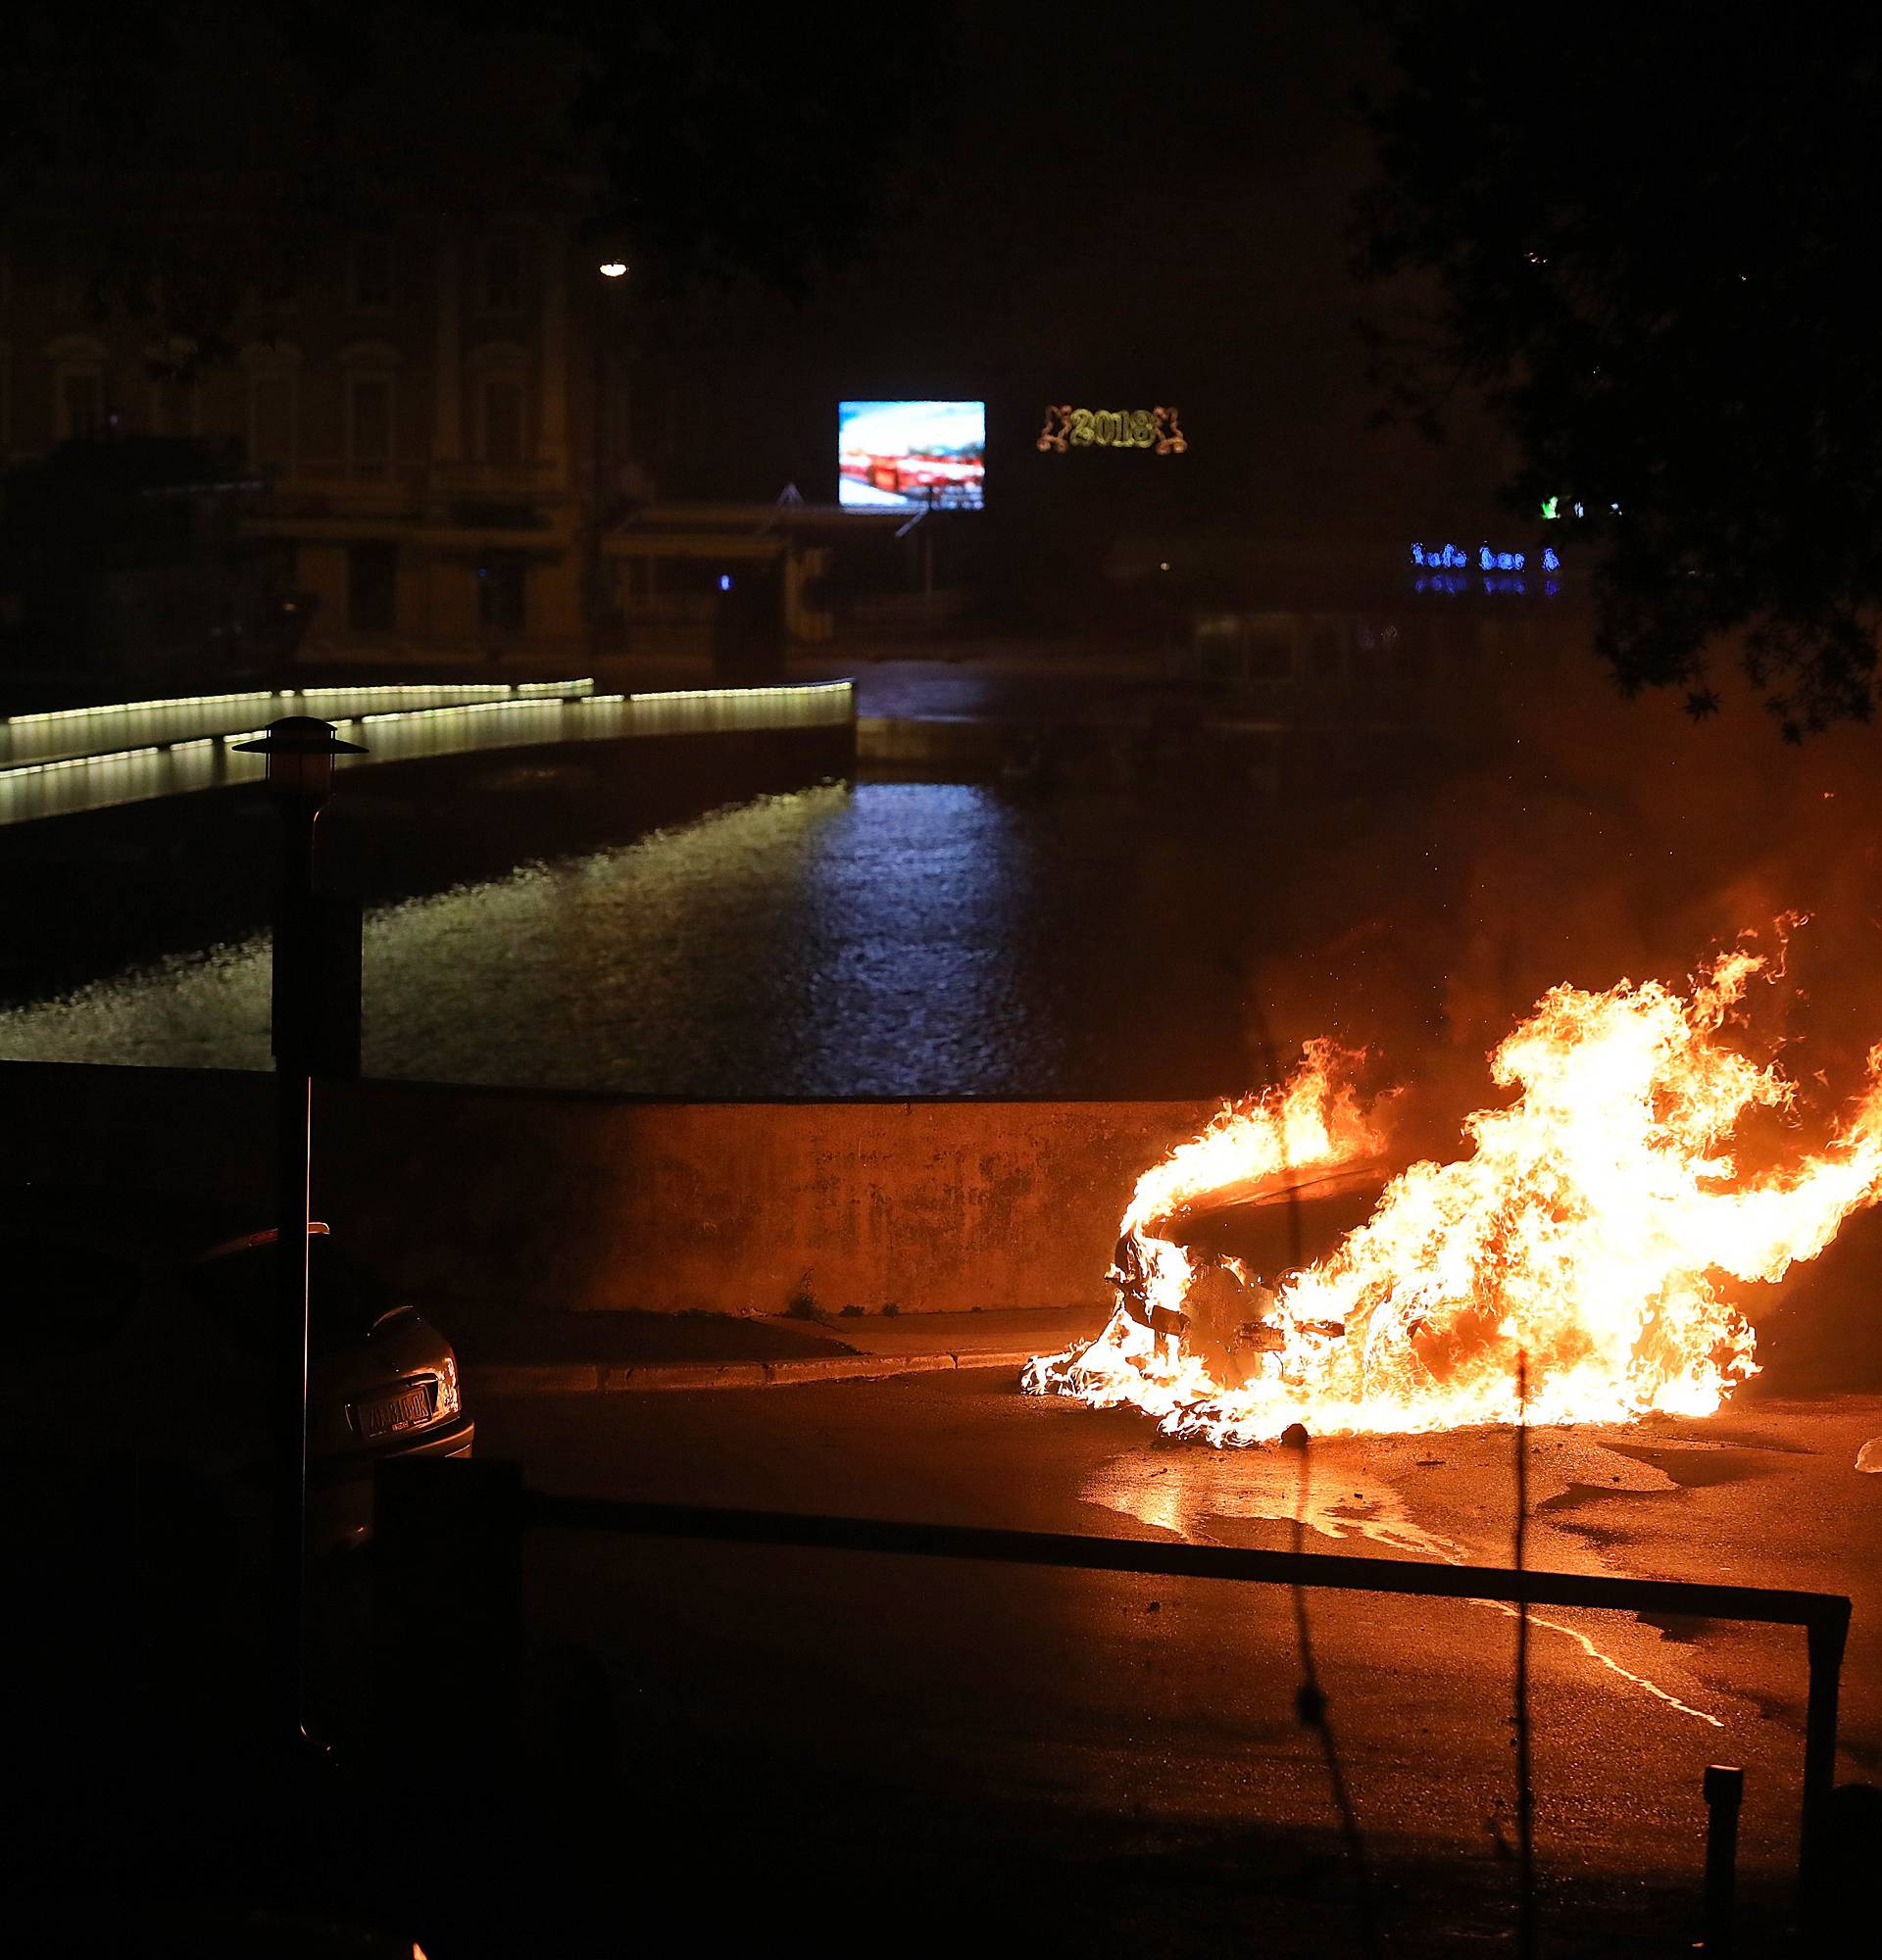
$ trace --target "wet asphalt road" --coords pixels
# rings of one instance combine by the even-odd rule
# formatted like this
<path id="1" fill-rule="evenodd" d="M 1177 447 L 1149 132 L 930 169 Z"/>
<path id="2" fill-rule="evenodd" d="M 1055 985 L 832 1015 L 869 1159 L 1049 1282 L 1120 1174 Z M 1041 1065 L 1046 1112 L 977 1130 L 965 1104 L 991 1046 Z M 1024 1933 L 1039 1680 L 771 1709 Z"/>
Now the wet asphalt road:
<path id="1" fill-rule="evenodd" d="M 869 1556 L 673 1546 L 542 1531 L 527 1553 L 532 1619 L 540 1638 L 593 1654 L 609 1676 L 619 1756 L 653 1765 L 706 1837 L 754 1824 L 856 1855 L 925 1817 L 940 1852 L 977 1825 L 1054 1860 L 1201 1859 L 1211 1896 L 1239 1862 L 1335 1945 L 1361 1933 L 1354 1850 L 1342 1841 L 1328 1762 L 1294 1714 L 1304 1665 L 1293 1595 L 1277 1589 L 1017 1571 Z M 478 1452 L 520 1460 L 534 1489 L 1257 1545 L 1315 1548 L 1504 1564 L 1510 1552 L 1512 1440 L 1507 1432 L 1319 1443 L 1304 1461 L 1278 1449 L 1225 1453 L 1162 1442 L 1140 1418 L 1020 1396 L 1009 1376 L 979 1372 L 855 1385 L 485 1404 Z M 1708 1763 L 1745 1766 L 1742 1889 L 1754 1934 L 1782 1920 L 1795 1854 L 1805 1676 L 1802 1633 L 1551 1610 L 1532 1644 L 1538 1850 L 1555 1951 L 1678 1938 L 1699 1893 Z M 1882 1481 L 1852 1469 L 1860 1443 L 1882 1432 L 1882 1398 L 1747 1401 L 1715 1419 L 1535 1436 L 1530 1562 L 1554 1569 L 1799 1587 L 1850 1593 L 1856 1616 L 1844 1680 L 1842 1779 L 1882 1780 Z M 1509 1936 L 1513 1622 L 1482 1604 L 1309 1595 L 1308 1634 L 1377 1909 L 1396 1946 L 1441 1948 Z"/>

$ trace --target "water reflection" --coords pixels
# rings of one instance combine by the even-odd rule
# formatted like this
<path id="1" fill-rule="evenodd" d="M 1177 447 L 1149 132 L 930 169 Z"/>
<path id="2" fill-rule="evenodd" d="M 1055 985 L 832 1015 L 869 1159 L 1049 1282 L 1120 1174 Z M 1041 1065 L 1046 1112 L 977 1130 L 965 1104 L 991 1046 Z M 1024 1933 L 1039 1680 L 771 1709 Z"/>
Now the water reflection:
<path id="1" fill-rule="evenodd" d="M 366 1070 L 371 1075 L 689 1096 L 1201 1094 L 1236 1088 L 1244 1066 L 1232 975 L 1159 906 L 1198 918 L 1171 867 L 1187 859 L 1182 842 L 1103 794 L 1026 803 L 982 785 L 866 782 L 766 797 L 604 852 L 520 868 L 504 878 L 377 909 L 366 921 Z M 0 1016 L 0 1053 L 17 1058 L 267 1068 L 268 944 L 260 939 L 152 965 Z"/>

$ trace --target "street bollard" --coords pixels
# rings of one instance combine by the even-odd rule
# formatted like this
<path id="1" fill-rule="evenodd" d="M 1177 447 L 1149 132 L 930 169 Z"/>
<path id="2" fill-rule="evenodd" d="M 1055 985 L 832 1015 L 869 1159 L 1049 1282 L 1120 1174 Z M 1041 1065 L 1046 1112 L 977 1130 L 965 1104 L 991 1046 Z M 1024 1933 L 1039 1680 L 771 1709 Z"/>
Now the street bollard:
<path id="1" fill-rule="evenodd" d="M 521 1560 L 523 1506 L 521 1469 L 504 1461 L 415 1458 L 378 1465 L 375 1481 L 375 1725 L 381 1745 L 403 1752 L 395 1760 L 408 1763 L 414 1741 L 447 1733 L 453 1742 L 448 1758 L 453 1776 L 502 1774 L 518 1758 L 522 1638 Z"/>
<path id="2" fill-rule="evenodd" d="M 1738 1766 L 1712 1765 L 1706 1769 L 1702 1788 L 1709 1810 L 1705 1889 L 1703 1949 L 1709 1960 L 1724 1960 L 1733 1950 L 1733 1917 L 1739 1814 L 1743 1796 L 1744 1771 Z"/>

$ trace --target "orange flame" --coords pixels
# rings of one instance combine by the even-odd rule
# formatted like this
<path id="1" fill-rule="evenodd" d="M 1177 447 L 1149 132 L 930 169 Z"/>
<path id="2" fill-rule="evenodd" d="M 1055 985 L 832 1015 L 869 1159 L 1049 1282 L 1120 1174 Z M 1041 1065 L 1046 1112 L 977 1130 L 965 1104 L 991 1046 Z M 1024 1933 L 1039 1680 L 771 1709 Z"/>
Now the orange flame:
<path id="1" fill-rule="evenodd" d="M 1125 1213 L 1114 1317 L 1097 1340 L 1028 1363 L 1025 1388 L 1148 1411 L 1165 1434 L 1235 1446 L 1276 1439 L 1293 1422 L 1315 1434 L 1414 1431 L 1497 1422 L 1620 1422 L 1651 1412 L 1708 1415 L 1756 1368 L 1754 1330 L 1722 1288 L 1771 1280 L 1822 1251 L 1847 1214 L 1882 1196 L 1882 1046 L 1869 1055 L 1868 1085 L 1825 1149 L 1760 1174 L 1742 1170 L 1731 1150 L 1742 1121 L 1758 1109 L 1790 1115 L 1795 1086 L 1718 1039 L 1765 960 L 1740 950 L 1723 956 L 1683 994 L 1656 982 L 1622 982 L 1603 994 L 1558 986 L 1492 1054 L 1492 1080 L 1515 1099 L 1466 1120 L 1471 1153 L 1452 1163 L 1416 1162 L 1390 1181 L 1369 1217 L 1325 1258 L 1280 1278 L 1271 1294 L 1234 1259 L 1211 1258 L 1177 1243 L 1183 1214 L 1216 1195 L 1309 1167 L 1351 1165 L 1378 1149 L 1377 1116 L 1350 1086 L 1351 1056 L 1318 1043 L 1287 1084 L 1224 1115 L 1143 1176 Z M 1253 1347 L 1232 1368 L 1201 1350 L 1192 1310 L 1209 1267 L 1247 1305 Z M 1526 1360 L 1527 1401 L 1518 1400 L 1518 1356 Z"/>

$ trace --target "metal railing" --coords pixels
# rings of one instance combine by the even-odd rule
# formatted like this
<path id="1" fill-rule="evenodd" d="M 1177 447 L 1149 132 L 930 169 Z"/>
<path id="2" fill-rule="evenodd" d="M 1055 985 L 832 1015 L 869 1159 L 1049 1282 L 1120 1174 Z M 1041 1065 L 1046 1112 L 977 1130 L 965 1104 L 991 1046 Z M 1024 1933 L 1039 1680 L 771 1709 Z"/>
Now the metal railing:
<path id="1" fill-rule="evenodd" d="M 602 1531 L 645 1538 L 991 1562 L 1050 1569 L 1142 1575 L 1541 1606 L 1566 1606 L 1800 1627 L 1806 1632 L 1808 1674 L 1799 1871 L 1799 1900 L 1808 1918 L 1822 1896 L 1834 1781 L 1841 1668 L 1851 1614 L 1851 1600 L 1841 1595 L 1710 1583 L 1652 1580 L 1215 1545 L 559 1495 L 525 1491 L 518 1466 L 485 1460 L 478 1463 L 393 1462 L 379 1472 L 380 1568 L 404 1588 L 405 1619 L 437 1617 L 422 1639 L 449 1642 L 454 1609 L 440 1598 L 420 1603 L 417 1592 L 441 1568 L 425 1551 L 443 1541 L 469 1542 L 482 1544 L 484 1588 L 480 1614 L 455 1615 L 456 1624 L 500 1624 L 514 1611 L 518 1625 L 502 1637 L 506 1644 L 520 1644 L 520 1539 L 527 1528 Z M 515 1573 L 515 1602 L 504 1604 L 509 1581 L 491 1591 L 488 1580 L 499 1571 Z"/>
<path id="2" fill-rule="evenodd" d="M 76 761 L 223 735 L 236 736 L 275 714 L 295 710 L 337 721 L 382 710 L 476 705 L 492 701 L 593 693 L 594 681 L 586 677 L 538 682 L 386 682 L 193 694 L 61 708 L 0 717 L 0 772 L 50 761 Z"/>

